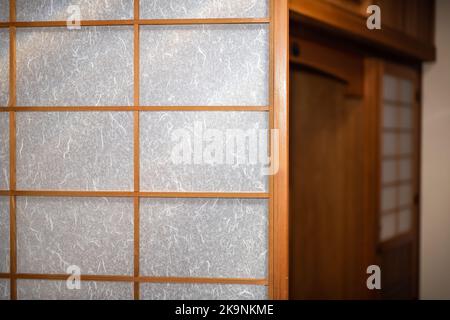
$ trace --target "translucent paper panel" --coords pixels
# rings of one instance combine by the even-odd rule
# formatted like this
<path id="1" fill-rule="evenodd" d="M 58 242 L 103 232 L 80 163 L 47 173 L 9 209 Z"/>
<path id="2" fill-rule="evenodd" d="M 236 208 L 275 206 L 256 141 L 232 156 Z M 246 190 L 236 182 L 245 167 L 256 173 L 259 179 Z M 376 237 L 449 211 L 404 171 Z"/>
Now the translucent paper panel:
<path id="1" fill-rule="evenodd" d="M 62 274 L 66 273 L 68 267 L 74 265 L 80 268 L 81 274 L 119 275 L 131 275 L 133 271 L 133 200 L 126 198 L 73 198 L 19 197 L 17 201 L 17 227 L 18 273 L 47 273 Z"/>
<path id="2" fill-rule="evenodd" d="M 405 103 L 412 104 L 413 104 L 414 100 L 414 83 L 410 80 L 402 79 L 404 80 L 400 80 L 400 101 Z"/>
<path id="3" fill-rule="evenodd" d="M 10 46 L 9 29 L 7 28 L 0 28 L 0 106 L 7 106 L 9 102 L 9 88 L 10 90 L 9 83 L 10 71 L 9 62 L 9 50 L 10 52 L 9 44 Z"/>
<path id="4" fill-rule="evenodd" d="M 141 293 L 141 299 L 146 300 L 263 300 L 268 299 L 267 287 L 263 286 L 245 285 L 236 285 L 232 284 L 228 285 L 210 284 L 181 284 L 169 283 L 165 284 L 151 283 L 140 283 Z"/>
<path id="5" fill-rule="evenodd" d="M 389 214 L 385 215 L 381 215 L 381 221 L 380 240 L 383 241 L 388 240 L 396 235 L 396 215 L 394 214 Z"/>
<path id="6" fill-rule="evenodd" d="M 77 6 L 81 15 L 81 20 L 100 20 L 105 19 L 109 20 L 122 19 L 133 19 L 133 0 L 47 0 L 31 1 L 29 0 L 16 0 L 17 21 L 40 21 L 73 20 L 74 8 L 70 6 Z"/>
<path id="7" fill-rule="evenodd" d="M 413 200 L 413 196 L 412 187 L 411 185 L 401 185 L 399 189 L 399 204 L 400 206 L 411 205 Z"/>
<path id="8" fill-rule="evenodd" d="M 399 179 L 402 180 L 408 180 L 412 178 L 412 161 L 409 159 L 403 159 L 405 160 L 401 160 L 399 164 Z"/>
<path id="9" fill-rule="evenodd" d="M 131 190 L 133 185 L 133 115 L 129 112 L 60 112 L 53 113 L 38 112 L 34 113 L 16 113 L 17 129 L 17 185 L 19 189 L 43 190 Z"/>
<path id="10" fill-rule="evenodd" d="M 0 0 L 0 21 L 5 22 L 9 20 L 9 14 L 10 6 L 9 8 L 10 0 Z M 2 56 L 3 58 L 3 55 Z"/>
<path id="11" fill-rule="evenodd" d="M 0 190 L 5 190 L 9 189 L 10 177 L 10 147 L 9 134 L 10 130 L 9 125 L 9 113 L 5 112 L 0 112 L 0 171 Z"/>
<path id="12" fill-rule="evenodd" d="M 104 282 L 82 281 L 81 284 L 81 288 L 72 290 L 68 289 L 65 281 L 35 280 L 17 280 L 18 299 L 25 300 L 129 300 L 133 299 L 133 284 L 125 282 Z"/>
<path id="13" fill-rule="evenodd" d="M 382 210 L 384 211 L 388 210 L 393 209 L 396 207 L 397 203 L 397 189 L 393 187 L 389 187 L 391 188 L 383 188 L 382 191 Z"/>
<path id="14" fill-rule="evenodd" d="M 268 16 L 268 0 L 170 0 L 140 0 L 140 14 L 142 18 L 151 19 L 186 18 L 259 18 Z"/>
<path id="15" fill-rule="evenodd" d="M 112 27 L 84 27 L 80 30 L 69 30 L 65 28 L 21 28 L 17 30 L 17 104 L 24 106 L 101 106 L 132 105 L 133 98 L 133 28 L 126 26 L 116 26 Z"/>
<path id="16" fill-rule="evenodd" d="M 410 231 L 412 226 L 412 211 L 408 209 L 409 210 L 404 210 L 399 213 L 399 232 L 402 233 Z"/>
<path id="17" fill-rule="evenodd" d="M 385 105 L 383 109 L 383 126 L 386 128 L 397 128 L 398 126 L 398 119 L 399 107 L 395 107 L 390 105 Z"/>
<path id="18" fill-rule="evenodd" d="M 253 278 L 263 278 L 267 276 L 268 252 L 268 204 L 266 200 L 238 199 L 141 199 L 140 215 L 141 224 L 140 263 L 141 274 L 149 276 L 210 277 Z"/>
<path id="19" fill-rule="evenodd" d="M 384 160 L 382 164 L 382 182 L 385 183 L 393 182 L 397 180 L 397 165 L 395 161 L 385 160 Z"/>
<path id="20" fill-rule="evenodd" d="M 383 155 L 387 155 L 387 156 L 391 155 L 395 155 L 397 151 L 397 135 L 392 133 L 383 133 Z"/>
<path id="21" fill-rule="evenodd" d="M 9 233 L 10 225 L 10 214 L 9 197 L 4 196 L 0 196 L 0 273 L 8 273 L 10 268 L 10 231 Z"/>
<path id="22" fill-rule="evenodd" d="M 140 63 L 141 69 L 141 104 L 150 106 L 169 105 L 200 105 L 261 106 L 268 105 L 269 45 L 269 32 L 267 25 L 202 25 L 188 26 L 141 26 Z"/>
<path id="23" fill-rule="evenodd" d="M 412 129 L 414 126 L 413 108 L 409 107 L 401 107 L 400 110 L 400 122 L 399 127 L 402 128 L 408 129 Z"/>
<path id="24" fill-rule="evenodd" d="M 0 300 L 9 300 L 10 298 L 10 280 L 8 279 L 0 279 Z"/>
<path id="25" fill-rule="evenodd" d="M 400 134 L 399 135 L 399 141 L 400 139 L 399 153 L 405 155 L 411 155 L 413 152 L 413 140 L 414 138 L 413 133 L 402 133 Z"/>
<path id="26" fill-rule="evenodd" d="M 268 114 L 256 112 L 142 112 L 140 116 L 140 154 L 141 190 L 152 191 L 268 191 L 268 181 L 263 169 L 266 165 L 268 150 L 267 132 L 268 124 Z"/>
<path id="27" fill-rule="evenodd" d="M 398 80 L 394 77 L 390 75 L 385 75 L 383 79 L 383 97 L 385 100 L 392 101 L 397 101 L 398 99 L 398 95 L 399 87 Z"/>

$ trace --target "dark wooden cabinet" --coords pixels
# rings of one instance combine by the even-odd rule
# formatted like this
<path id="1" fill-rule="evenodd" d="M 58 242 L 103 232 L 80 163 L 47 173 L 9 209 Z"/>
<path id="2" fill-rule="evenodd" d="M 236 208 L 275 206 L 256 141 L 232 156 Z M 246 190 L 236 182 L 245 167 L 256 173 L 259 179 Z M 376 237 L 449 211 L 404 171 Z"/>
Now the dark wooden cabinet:
<path id="1" fill-rule="evenodd" d="M 379 50 L 417 61 L 431 61 L 435 59 L 436 55 L 434 40 L 434 0 L 290 0 L 291 18 L 305 24 L 316 25 L 332 33 L 345 36 L 351 41 L 355 41 L 368 46 L 375 50 Z M 367 13 L 367 7 L 372 4 L 377 4 L 381 10 L 381 30 L 370 30 L 366 27 Z"/>

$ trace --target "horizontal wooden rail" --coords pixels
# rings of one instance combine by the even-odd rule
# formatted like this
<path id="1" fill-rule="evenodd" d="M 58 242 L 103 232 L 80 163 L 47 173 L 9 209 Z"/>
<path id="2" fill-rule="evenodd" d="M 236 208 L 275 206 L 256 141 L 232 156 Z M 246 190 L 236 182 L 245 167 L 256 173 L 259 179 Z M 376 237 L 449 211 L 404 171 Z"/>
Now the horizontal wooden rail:
<path id="1" fill-rule="evenodd" d="M 127 191 L 69 191 L 47 190 L 17 190 L 15 191 L 5 190 L 0 191 L 0 195 L 5 196 L 34 197 L 130 197 L 153 198 L 225 198 L 234 199 L 232 198 L 241 199 L 265 199 L 269 198 L 269 193 L 247 192 L 147 192 L 143 191 L 139 192 Z"/>
<path id="2" fill-rule="evenodd" d="M 408 185 L 412 185 L 413 181 L 409 179 L 405 179 L 407 180 L 402 180 L 391 182 L 386 182 L 381 184 L 381 186 L 382 188 L 393 187 Z"/>
<path id="3" fill-rule="evenodd" d="M 213 284 L 235 284 L 268 286 L 268 279 L 239 278 L 199 277 L 173 277 L 141 276 L 133 277 L 135 276 L 115 275 L 81 275 L 79 280 L 83 281 L 118 282 L 129 282 L 152 283 L 190 283 Z M 63 281 L 67 280 L 70 275 L 68 274 L 37 274 L 19 273 L 14 275 L 5 273 L 0 275 L 6 279 L 10 278 L 32 280 L 56 280 Z"/>
<path id="4" fill-rule="evenodd" d="M 19 106 L 15 107 L 0 107 L 0 112 L 12 112 L 10 111 L 18 112 L 103 112 L 136 111 L 179 111 L 217 111 L 215 112 L 224 111 L 260 111 L 262 112 L 270 110 L 270 106 L 141 106 L 137 107 L 129 106 L 53 106 Z"/>
<path id="5" fill-rule="evenodd" d="M 404 102 L 396 100 L 387 99 L 383 99 L 383 103 L 384 105 L 388 105 L 394 107 L 401 107 L 406 108 L 413 109 L 414 107 L 415 102 Z"/>
<path id="6" fill-rule="evenodd" d="M 413 128 L 392 128 L 384 127 L 382 130 L 383 133 L 414 133 L 415 131 L 415 129 Z"/>
<path id="7" fill-rule="evenodd" d="M 193 25 L 216 24 L 266 24 L 270 23 L 270 18 L 198 18 L 194 19 L 141 19 L 133 20 L 135 19 L 121 20 L 80 20 L 80 26 L 105 26 L 142 25 Z M 67 27 L 67 21 L 18 21 L 16 22 L 4 22 L 0 23 L 0 27 L 6 28 L 9 27 L 25 28 L 34 27 Z"/>
<path id="8" fill-rule="evenodd" d="M 411 200 L 411 204 L 407 205 L 397 206 L 391 209 L 385 210 L 381 212 L 381 215 L 385 216 L 386 215 L 396 214 L 402 211 L 407 210 L 412 210 L 414 209 L 414 205 L 412 204 L 413 200 L 412 198 Z"/>

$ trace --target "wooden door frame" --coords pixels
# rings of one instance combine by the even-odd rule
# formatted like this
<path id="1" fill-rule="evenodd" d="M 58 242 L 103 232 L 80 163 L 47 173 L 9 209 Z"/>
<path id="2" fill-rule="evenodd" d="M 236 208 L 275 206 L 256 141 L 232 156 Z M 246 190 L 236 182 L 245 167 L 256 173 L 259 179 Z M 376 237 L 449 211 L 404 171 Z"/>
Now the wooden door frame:
<path id="1" fill-rule="evenodd" d="M 401 65 L 378 58 L 367 58 L 365 62 L 365 110 L 366 139 L 367 145 L 365 152 L 365 172 L 367 179 L 365 194 L 365 222 L 364 226 L 366 247 L 373 250 L 367 250 L 366 259 L 366 265 L 376 264 L 381 265 L 379 255 L 381 246 L 386 247 L 396 246 L 411 240 L 413 246 L 412 291 L 412 296 L 418 299 L 419 273 L 420 205 L 420 143 L 421 132 L 420 71 L 416 70 L 412 66 Z M 381 111 L 383 107 L 383 77 L 386 73 L 397 77 L 410 80 L 414 83 L 415 96 L 414 103 L 414 146 L 413 158 L 415 162 L 413 166 L 413 175 L 412 179 L 414 198 L 412 209 L 413 213 L 412 230 L 383 243 L 379 240 L 381 193 L 381 164 L 382 160 L 381 149 L 381 139 L 382 127 Z M 381 292 L 371 292 L 368 297 L 381 299 Z"/>

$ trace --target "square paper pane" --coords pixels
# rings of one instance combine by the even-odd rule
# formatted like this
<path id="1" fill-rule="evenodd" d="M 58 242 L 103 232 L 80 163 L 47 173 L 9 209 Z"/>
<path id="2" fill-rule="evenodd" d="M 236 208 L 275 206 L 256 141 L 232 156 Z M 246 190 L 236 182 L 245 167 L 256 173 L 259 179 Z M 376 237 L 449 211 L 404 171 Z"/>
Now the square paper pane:
<path id="1" fill-rule="evenodd" d="M 35 113 L 20 113 L 16 114 L 17 128 L 17 185 L 19 189 L 43 190 L 132 190 L 133 184 L 133 116 L 131 112 L 59 112 L 53 113 L 37 112 Z"/>
<path id="2" fill-rule="evenodd" d="M 0 107 L 8 106 L 9 100 L 9 92 L 10 88 L 9 86 L 10 74 L 10 70 L 9 65 L 10 63 L 9 58 L 9 54 L 10 48 L 9 47 L 10 43 L 9 30 L 8 28 L 0 28 Z"/>
<path id="3" fill-rule="evenodd" d="M 0 279 L 0 300 L 9 300 L 10 298 L 10 280 L 8 279 Z"/>
<path id="4" fill-rule="evenodd" d="M 268 114 L 256 112 L 140 112 L 140 174 L 141 190 L 148 191 L 203 191 L 266 192 L 268 188 L 268 179 L 264 172 L 268 153 L 267 129 L 268 125 Z"/>
<path id="5" fill-rule="evenodd" d="M 132 104 L 133 100 L 133 28 L 126 26 L 116 26 L 112 27 L 84 27 L 80 30 L 69 30 L 65 28 L 18 28 L 17 33 L 17 105 L 22 106 L 127 106 Z"/>
<path id="6" fill-rule="evenodd" d="M 140 12 L 141 18 L 150 19 L 197 18 L 260 18 L 268 16 L 269 0 L 170 0 L 140 0 Z"/>
<path id="7" fill-rule="evenodd" d="M 413 152 L 413 142 L 414 136 L 412 132 L 410 133 L 403 133 L 399 134 L 399 144 L 400 142 L 399 150 L 400 154 L 405 155 L 411 155 Z"/>
<path id="8" fill-rule="evenodd" d="M 9 135 L 10 131 L 9 124 L 9 113 L 5 112 L 0 112 L 0 190 L 8 190 L 10 181 L 10 144 Z"/>
<path id="9" fill-rule="evenodd" d="M 412 163 L 411 159 L 403 159 L 405 160 L 401 160 L 399 164 L 399 179 L 402 180 L 410 180 L 412 177 Z"/>
<path id="10" fill-rule="evenodd" d="M 383 109 L 383 127 L 386 128 L 398 128 L 399 123 L 398 125 L 399 108 L 391 105 L 385 105 Z"/>
<path id="11" fill-rule="evenodd" d="M 388 187 L 390 188 L 383 188 L 382 193 L 382 210 L 384 211 L 394 209 L 397 205 L 397 189 L 393 187 Z"/>
<path id="12" fill-rule="evenodd" d="M 105 282 L 83 281 L 82 280 L 80 289 L 69 290 L 65 281 L 37 280 L 18 280 L 17 283 L 18 299 L 23 300 L 129 300 L 133 299 L 133 284 L 126 282 Z"/>
<path id="13" fill-rule="evenodd" d="M 9 197 L 1 196 L 0 199 L 0 273 L 8 273 L 10 269 L 10 231 L 9 233 L 10 227 L 10 204 Z"/>
<path id="14" fill-rule="evenodd" d="M 142 300 L 264 300 L 268 299 L 267 288 L 266 286 L 247 285 L 239 285 L 229 284 L 224 285 L 216 284 L 184 284 L 168 283 L 164 284 L 160 283 L 141 283 L 140 286 Z"/>
<path id="15" fill-rule="evenodd" d="M 133 200 L 126 198 L 58 198 L 36 197 L 18 197 L 17 202 L 17 239 L 18 273 L 39 273 L 66 274 L 68 266 L 79 266 L 81 274 L 112 275 L 131 275 L 133 271 Z"/>
<path id="16" fill-rule="evenodd" d="M 401 107 L 400 110 L 400 122 L 399 127 L 402 128 L 406 129 L 410 129 L 414 128 L 414 115 L 413 110 L 415 110 L 411 107 Z"/>
<path id="17" fill-rule="evenodd" d="M 404 233 L 410 231 L 412 226 L 412 212 L 409 208 L 408 210 L 404 210 L 399 213 L 399 231 L 400 233 Z"/>
<path id="18" fill-rule="evenodd" d="M 10 5 L 10 0 L 0 0 L 0 21 L 4 22 L 9 21 Z M 3 55 L 2 56 L 3 58 Z"/>
<path id="19" fill-rule="evenodd" d="M 268 252 L 268 205 L 267 200 L 212 199 L 142 199 L 140 209 L 141 228 L 140 249 L 140 264 L 141 274 L 147 276 L 208 277 L 251 278 L 263 278 L 267 277 Z"/>
<path id="20" fill-rule="evenodd" d="M 414 103 L 414 83 L 410 80 L 403 79 L 405 80 L 400 80 L 400 101 L 405 103 L 412 104 Z"/>
<path id="21" fill-rule="evenodd" d="M 381 218 L 381 222 L 380 239 L 381 241 L 385 241 L 390 239 L 396 235 L 396 215 L 394 214 L 388 214 L 386 215 L 382 215 Z"/>
<path id="22" fill-rule="evenodd" d="M 393 133 L 383 133 L 383 155 L 387 156 L 391 156 L 396 154 L 397 152 L 397 135 Z"/>
<path id="23" fill-rule="evenodd" d="M 399 206 L 402 206 L 411 205 L 413 201 L 413 197 L 412 186 L 410 185 L 401 185 L 399 189 Z"/>
<path id="24" fill-rule="evenodd" d="M 393 182 L 397 180 L 397 163 L 394 161 L 388 160 L 384 160 L 382 164 L 382 182 L 384 183 L 388 183 Z"/>
<path id="25" fill-rule="evenodd" d="M 56 21 L 60 20 L 67 21 L 71 21 L 75 19 L 79 12 L 81 20 L 104 20 L 133 19 L 133 0 L 45 0 L 34 1 L 27 0 L 16 0 L 17 21 Z"/>
<path id="26" fill-rule="evenodd" d="M 398 95 L 399 87 L 398 80 L 394 77 L 390 75 L 385 75 L 383 78 L 383 96 L 385 100 L 392 101 L 397 101 L 398 99 Z"/>
<path id="27" fill-rule="evenodd" d="M 185 105 L 190 106 L 220 106 L 224 105 L 237 106 L 263 106 L 268 105 L 269 73 L 269 32 L 267 25 L 186 25 L 182 26 L 142 26 L 140 30 L 141 105 L 158 106 L 162 105 L 175 106 Z"/>

